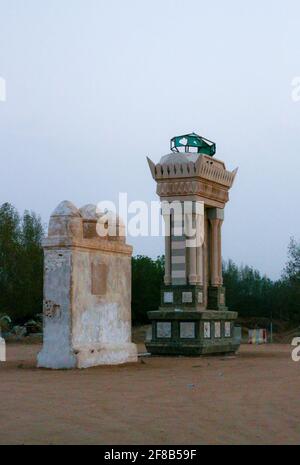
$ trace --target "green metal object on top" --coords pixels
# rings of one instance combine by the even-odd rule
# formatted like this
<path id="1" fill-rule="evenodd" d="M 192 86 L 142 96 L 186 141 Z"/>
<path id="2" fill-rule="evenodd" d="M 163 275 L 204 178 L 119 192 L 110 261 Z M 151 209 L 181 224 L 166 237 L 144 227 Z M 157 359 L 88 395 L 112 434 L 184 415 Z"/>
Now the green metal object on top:
<path id="1" fill-rule="evenodd" d="M 170 142 L 170 147 L 173 152 L 180 152 L 179 148 L 184 148 L 184 152 L 196 152 L 206 154 L 212 156 L 216 153 L 216 144 L 213 142 L 198 135 L 194 133 L 187 134 L 173 137 Z M 197 150 L 191 150 L 192 148 Z"/>

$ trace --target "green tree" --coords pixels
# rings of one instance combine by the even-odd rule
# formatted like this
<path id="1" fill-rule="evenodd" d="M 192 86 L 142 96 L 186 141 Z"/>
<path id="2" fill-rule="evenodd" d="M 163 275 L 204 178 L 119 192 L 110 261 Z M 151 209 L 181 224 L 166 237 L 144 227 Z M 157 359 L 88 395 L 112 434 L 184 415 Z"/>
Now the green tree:
<path id="1" fill-rule="evenodd" d="M 272 310 L 270 306 L 273 286 L 272 281 L 265 276 L 262 276 L 258 271 L 247 265 L 239 267 L 230 260 L 223 263 L 223 275 L 224 285 L 226 288 L 226 300 L 228 307 L 232 310 L 238 311 L 240 316 L 262 316 L 269 317 Z"/>
<path id="2" fill-rule="evenodd" d="M 9 315 L 13 319 L 14 323 L 23 323 L 26 319 L 31 318 L 37 313 L 41 311 L 42 303 L 43 273 L 43 254 L 41 244 L 43 236 L 43 228 L 40 217 L 25 210 L 22 220 L 14 207 L 7 202 L 0 207 L 0 313 L 4 313 Z"/>
<path id="3" fill-rule="evenodd" d="M 17 305 L 17 301 L 19 297 L 17 290 L 18 284 L 18 278 L 20 267 L 20 263 L 19 261 L 21 253 L 20 240 L 21 231 L 20 224 L 20 218 L 15 208 L 8 203 L 4 203 L 0 208 L 0 312 L 11 315 L 16 313 Z"/>
<path id="4" fill-rule="evenodd" d="M 43 295 L 43 251 L 41 246 L 44 233 L 41 218 L 34 213 L 26 210 L 23 216 L 21 226 L 21 247 L 22 253 L 21 260 L 22 266 L 20 272 L 20 289 L 22 293 L 22 305 L 18 312 L 18 316 L 28 318 L 41 311 Z"/>
<path id="5" fill-rule="evenodd" d="M 155 261 L 146 256 L 139 255 L 132 258 L 132 316 L 133 324 L 140 324 L 149 323 L 147 316 L 147 312 L 151 310 L 157 310 L 160 303 L 160 289 L 163 282 L 164 268 L 164 257 L 158 257 Z"/>
<path id="6" fill-rule="evenodd" d="M 300 242 L 296 241 L 293 237 L 290 240 L 288 248 L 288 260 L 284 269 L 283 274 L 283 278 L 286 279 L 294 281 L 300 281 Z"/>
<path id="7" fill-rule="evenodd" d="M 287 318 L 293 321 L 300 321 L 300 243 L 293 238 L 291 238 L 289 243 L 288 250 L 288 260 L 284 269 L 282 279 L 282 283 L 283 293 L 286 311 L 284 313 Z"/>

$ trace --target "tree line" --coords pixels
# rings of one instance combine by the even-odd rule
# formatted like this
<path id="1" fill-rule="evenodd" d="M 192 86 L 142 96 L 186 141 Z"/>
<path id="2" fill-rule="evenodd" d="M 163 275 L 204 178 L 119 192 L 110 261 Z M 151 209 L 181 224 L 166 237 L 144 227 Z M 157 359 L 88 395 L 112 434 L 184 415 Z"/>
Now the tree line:
<path id="1" fill-rule="evenodd" d="M 40 217 L 33 212 L 27 211 L 21 216 L 11 204 L 5 202 L 0 208 L 0 315 L 9 315 L 15 324 L 22 324 L 42 312 L 43 288 L 43 259 L 42 240 L 45 233 L 45 228 Z M 223 263 L 223 277 L 226 290 L 226 303 L 229 308 L 236 311 L 243 317 L 271 317 L 292 322 L 299 323 L 300 319 L 300 243 L 291 237 L 288 249 L 288 255 L 286 265 L 279 280 L 273 281 L 248 265 L 237 266 L 231 259 Z M 132 258 L 132 316 L 134 324 L 144 324 L 148 322 L 147 311 L 158 309 L 160 302 L 160 287 L 163 282 L 164 268 L 164 256 L 155 259 L 145 256 L 139 255 Z"/>

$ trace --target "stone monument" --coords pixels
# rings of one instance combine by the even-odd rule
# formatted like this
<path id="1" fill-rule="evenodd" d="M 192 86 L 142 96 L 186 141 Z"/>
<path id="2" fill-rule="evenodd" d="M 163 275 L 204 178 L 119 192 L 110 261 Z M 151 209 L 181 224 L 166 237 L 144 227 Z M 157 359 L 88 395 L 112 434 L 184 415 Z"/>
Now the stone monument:
<path id="1" fill-rule="evenodd" d="M 44 334 L 43 347 L 38 356 L 38 366 L 57 369 L 62 368 L 82 368 L 105 364 L 117 364 L 137 361 L 137 348 L 131 341 L 131 263 L 132 247 L 126 244 L 121 220 L 116 216 L 115 221 L 117 235 L 98 236 L 97 230 L 101 216 L 93 205 L 88 205 L 78 210 L 71 202 L 65 201 L 60 203 L 51 216 L 48 231 L 48 236 L 44 241 Z"/>
<path id="2" fill-rule="evenodd" d="M 227 309 L 225 302 L 225 290 L 222 279 L 221 230 L 224 217 L 224 207 L 229 198 L 228 192 L 233 183 L 237 170 L 227 171 L 223 161 L 213 158 L 216 148 L 214 143 L 194 133 L 175 137 L 171 141 L 171 153 L 162 157 L 159 163 L 155 165 L 148 157 L 148 162 L 153 178 L 157 184 L 157 192 L 163 205 L 171 205 L 169 209 L 162 207 L 166 230 L 165 239 L 165 268 L 164 285 L 161 291 L 161 305 L 159 310 L 148 312 L 148 316 L 152 323 L 152 333 L 146 342 L 147 350 L 153 354 L 171 354 L 194 355 L 206 353 L 234 353 L 240 345 L 234 338 L 234 322 L 238 314 Z M 193 242 L 186 231 L 188 224 L 194 232 Z M 182 217 L 175 210 L 174 203 L 181 205 Z"/>

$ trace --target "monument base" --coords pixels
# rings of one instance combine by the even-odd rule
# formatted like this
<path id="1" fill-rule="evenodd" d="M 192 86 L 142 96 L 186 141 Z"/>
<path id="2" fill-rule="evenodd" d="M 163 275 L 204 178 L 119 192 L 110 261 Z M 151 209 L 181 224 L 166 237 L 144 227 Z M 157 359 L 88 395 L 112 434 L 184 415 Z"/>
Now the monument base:
<path id="1" fill-rule="evenodd" d="M 237 312 L 209 310 L 197 311 L 163 310 L 154 311 L 148 312 L 148 316 L 152 323 L 152 335 L 146 340 L 145 344 L 148 352 L 154 355 L 178 355 L 195 356 L 203 354 L 216 354 L 235 353 L 238 349 L 240 345 L 240 340 L 235 338 L 234 331 L 234 322 L 237 317 Z"/>
<path id="2" fill-rule="evenodd" d="M 42 351 L 38 354 L 38 368 L 62 369 L 81 368 L 86 368 L 101 365 L 111 365 L 127 363 L 137 362 L 137 346 L 132 343 L 125 343 L 123 344 L 104 344 L 106 345 L 95 344 L 88 347 L 79 347 L 72 350 L 66 348 L 66 350 L 54 352 L 52 347 L 43 347 Z"/>

